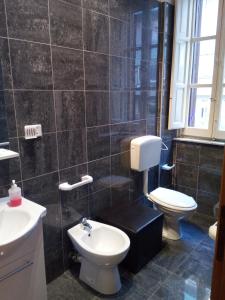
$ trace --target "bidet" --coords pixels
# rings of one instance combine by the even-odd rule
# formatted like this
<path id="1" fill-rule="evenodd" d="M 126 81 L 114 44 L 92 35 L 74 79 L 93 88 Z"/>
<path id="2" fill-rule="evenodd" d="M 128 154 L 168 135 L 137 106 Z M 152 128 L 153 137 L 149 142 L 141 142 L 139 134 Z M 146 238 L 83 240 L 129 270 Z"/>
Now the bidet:
<path id="1" fill-rule="evenodd" d="M 119 291 L 121 287 L 120 274 L 119 276 L 118 265 L 126 256 L 130 246 L 130 241 L 128 236 L 121 230 L 115 227 L 104 224 L 96 221 L 88 220 L 88 223 L 91 227 L 91 235 L 89 234 L 89 230 L 84 230 L 84 226 L 81 222 L 68 230 L 68 234 L 74 246 L 81 256 L 81 266 L 79 278 L 88 285 L 100 293 L 108 295 L 113 294 Z"/>

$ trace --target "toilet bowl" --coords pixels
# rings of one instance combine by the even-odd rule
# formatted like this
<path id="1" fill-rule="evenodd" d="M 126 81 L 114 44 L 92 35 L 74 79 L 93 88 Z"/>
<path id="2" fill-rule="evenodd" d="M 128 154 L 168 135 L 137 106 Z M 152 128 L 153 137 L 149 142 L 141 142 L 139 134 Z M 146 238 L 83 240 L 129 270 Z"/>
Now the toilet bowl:
<path id="1" fill-rule="evenodd" d="M 88 220 L 88 222 L 92 228 L 90 232 L 85 231 L 82 224 L 77 225 L 68 230 L 68 234 L 74 246 L 81 256 L 81 266 L 79 278 L 88 285 L 100 293 L 108 295 L 113 294 L 119 291 L 121 287 L 120 274 L 119 276 L 118 265 L 125 257 L 129 249 L 130 243 L 129 237 L 122 231 L 114 227 L 96 221 Z"/>
<path id="2" fill-rule="evenodd" d="M 150 193 L 148 199 L 154 203 L 154 207 L 160 211 L 164 213 L 163 236 L 168 239 L 177 240 L 182 237 L 180 223 L 181 219 L 190 217 L 197 208 L 197 204 L 193 198 L 187 195 L 180 192 L 160 187 Z"/>

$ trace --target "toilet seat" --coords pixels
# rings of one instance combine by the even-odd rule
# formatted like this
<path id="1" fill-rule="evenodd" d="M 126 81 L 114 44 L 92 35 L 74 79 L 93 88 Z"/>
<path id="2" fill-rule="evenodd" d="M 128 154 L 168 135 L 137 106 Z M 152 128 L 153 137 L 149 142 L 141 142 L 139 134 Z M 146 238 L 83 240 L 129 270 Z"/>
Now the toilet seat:
<path id="1" fill-rule="evenodd" d="M 177 211 L 189 211 L 193 210 L 197 208 L 197 204 L 193 198 L 187 195 L 180 192 L 160 187 L 150 193 L 150 200 L 151 200 L 157 204 L 158 204 L 167 208 L 176 210 Z"/>

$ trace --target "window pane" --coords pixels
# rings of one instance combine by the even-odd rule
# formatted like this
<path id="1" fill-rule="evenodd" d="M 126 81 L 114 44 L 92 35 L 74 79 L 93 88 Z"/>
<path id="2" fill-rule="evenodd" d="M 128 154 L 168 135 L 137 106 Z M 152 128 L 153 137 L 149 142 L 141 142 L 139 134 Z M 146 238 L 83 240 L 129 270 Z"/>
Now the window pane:
<path id="1" fill-rule="evenodd" d="M 221 101 L 220 113 L 219 124 L 219 130 L 224 131 L 225 131 L 225 88 L 223 88 L 223 93 Z"/>
<path id="2" fill-rule="evenodd" d="M 215 44 L 215 40 L 205 40 L 207 41 L 195 42 L 193 45 L 193 54 L 192 75 L 192 83 L 205 84 L 211 84 L 212 82 L 213 72 L 214 62 Z"/>
<path id="3" fill-rule="evenodd" d="M 190 103 L 189 114 L 188 125 L 189 127 L 193 127 L 201 129 L 207 129 L 208 127 L 210 112 L 210 106 L 211 102 L 210 97 L 211 99 L 211 88 L 192 88 L 190 92 Z"/>
<path id="4" fill-rule="evenodd" d="M 185 78 L 185 66 L 186 50 L 186 43 L 182 43 L 177 45 L 178 65 L 179 67 L 177 71 L 178 72 L 177 76 L 177 80 L 179 83 L 183 83 Z"/>
<path id="5" fill-rule="evenodd" d="M 194 35 L 197 37 L 216 35 L 217 22 L 218 8 L 219 0 L 196 0 L 196 15 L 195 22 L 194 27 L 195 25 L 194 31 Z"/>

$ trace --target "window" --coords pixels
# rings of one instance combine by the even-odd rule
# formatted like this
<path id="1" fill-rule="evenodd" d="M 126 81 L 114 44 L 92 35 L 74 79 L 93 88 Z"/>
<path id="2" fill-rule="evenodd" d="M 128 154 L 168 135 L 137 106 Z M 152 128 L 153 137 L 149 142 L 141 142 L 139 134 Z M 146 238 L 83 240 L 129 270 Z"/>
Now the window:
<path id="1" fill-rule="evenodd" d="M 184 135 L 188 135 L 212 138 L 225 139 L 225 17 L 225 0 L 176 0 L 176 6 L 173 56 L 171 82 L 170 101 L 169 124 L 169 129 L 178 129 L 183 128 Z"/>

